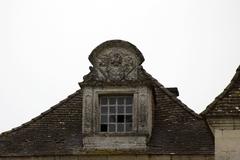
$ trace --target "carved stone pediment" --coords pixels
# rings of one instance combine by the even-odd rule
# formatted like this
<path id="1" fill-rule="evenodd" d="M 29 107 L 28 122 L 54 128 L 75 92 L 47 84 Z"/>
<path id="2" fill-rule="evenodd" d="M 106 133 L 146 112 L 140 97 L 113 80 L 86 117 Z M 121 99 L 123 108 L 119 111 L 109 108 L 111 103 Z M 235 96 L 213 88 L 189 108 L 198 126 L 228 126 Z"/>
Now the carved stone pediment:
<path id="1" fill-rule="evenodd" d="M 115 48 L 110 48 L 106 49 L 100 54 L 99 54 L 95 57 L 93 66 L 97 71 L 99 80 L 116 81 L 125 80 L 123 79 L 129 80 L 133 80 L 137 78 L 136 72 L 135 70 L 139 63 L 139 61 L 136 56 L 127 50 L 126 49 L 114 47 Z"/>
<path id="2" fill-rule="evenodd" d="M 87 75 L 84 78 L 84 82 L 87 83 L 91 83 L 95 82 L 96 83 L 100 82 L 113 83 L 131 82 L 142 81 L 144 76 L 143 70 L 141 64 L 143 63 L 144 59 L 144 58 L 141 53 L 135 46 L 128 42 L 120 40 L 111 40 L 113 41 L 108 41 L 103 43 L 97 47 L 93 50 L 89 57 L 90 62 L 92 63 L 93 67 L 90 67 L 91 72 Z"/>

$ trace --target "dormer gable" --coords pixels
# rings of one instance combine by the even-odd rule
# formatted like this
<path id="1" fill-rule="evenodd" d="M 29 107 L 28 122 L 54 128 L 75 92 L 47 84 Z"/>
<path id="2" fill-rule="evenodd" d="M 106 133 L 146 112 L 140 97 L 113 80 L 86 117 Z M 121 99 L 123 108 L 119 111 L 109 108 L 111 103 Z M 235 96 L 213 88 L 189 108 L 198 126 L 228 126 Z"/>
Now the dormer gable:
<path id="1" fill-rule="evenodd" d="M 153 100 L 151 84 L 151 78 L 144 70 L 141 65 L 144 60 L 144 58 L 139 50 L 135 46 L 128 42 L 120 40 L 114 40 L 110 41 L 107 41 L 101 44 L 93 50 L 89 57 L 89 59 L 93 66 L 90 69 L 90 73 L 85 76 L 83 81 L 80 85 L 83 91 L 83 121 L 82 119 L 83 127 L 83 144 L 85 148 L 110 149 L 131 149 L 129 148 L 145 149 L 151 135 L 152 127 L 152 112 Z"/>

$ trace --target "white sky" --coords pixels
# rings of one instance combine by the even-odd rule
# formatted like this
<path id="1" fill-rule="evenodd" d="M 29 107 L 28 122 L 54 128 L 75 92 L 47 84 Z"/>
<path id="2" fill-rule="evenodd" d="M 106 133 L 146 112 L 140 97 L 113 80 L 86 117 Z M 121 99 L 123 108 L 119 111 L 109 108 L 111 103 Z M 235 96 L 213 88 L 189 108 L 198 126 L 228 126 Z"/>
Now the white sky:
<path id="1" fill-rule="evenodd" d="M 8 130 L 30 120 L 80 88 L 77 83 L 82 81 L 82 77 L 89 72 L 89 65 L 88 56 L 95 47 L 106 40 L 115 39 L 127 40 L 137 46 L 145 57 L 144 68 L 166 87 L 178 87 L 180 94 L 180 99 L 192 109 L 198 113 L 204 110 L 207 105 L 223 90 L 230 81 L 240 63 L 240 0 L 146 0 L 142 1 L 138 0 L 89 0 L 85 1 L 73 0 L 0 0 L 0 120 L 0 132 Z"/>

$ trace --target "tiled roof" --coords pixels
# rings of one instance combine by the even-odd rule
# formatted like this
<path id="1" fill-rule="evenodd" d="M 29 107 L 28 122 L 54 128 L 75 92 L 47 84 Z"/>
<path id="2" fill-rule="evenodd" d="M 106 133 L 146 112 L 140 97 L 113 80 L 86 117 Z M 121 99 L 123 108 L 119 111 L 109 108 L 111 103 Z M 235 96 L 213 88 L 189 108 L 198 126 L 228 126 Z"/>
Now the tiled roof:
<path id="1" fill-rule="evenodd" d="M 65 155 L 88 154 L 83 151 L 82 142 L 82 95 L 81 90 L 79 90 L 71 95 L 69 97 L 34 119 L 27 123 L 19 127 L 8 132 L 6 132 L 0 135 L 0 156 L 26 156 L 61 155 Z M 170 92 L 160 84 L 156 80 L 152 79 L 152 84 L 154 89 L 155 105 L 153 119 L 153 125 L 152 136 L 148 145 L 148 149 L 143 152 L 140 152 L 136 150 L 124 151 L 124 153 L 133 154 L 139 153 L 154 154 L 214 154 L 214 144 L 212 134 L 202 118 L 191 110 L 179 100 L 177 99 L 175 95 Z"/>
<path id="2" fill-rule="evenodd" d="M 175 95 L 170 92 L 160 84 L 156 80 L 154 86 L 155 101 L 155 105 L 153 119 L 153 125 L 152 136 L 149 145 L 151 146 L 152 150 L 162 154 L 214 154 L 214 145 L 213 136 L 204 120 L 198 115 L 190 109 L 178 99 L 177 99 Z"/>
<path id="3" fill-rule="evenodd" d="M 40 155 L 59 155 L 63 154 L 66 155 L 74 153 L 78 149 L 82 147 L 82 94 L 80 90 L 78 90 L 67 98 L 40 115 L 29 122 L 24 124 L 23 125 L 8 132 L 2 133 L 0 136 L 0 156 L 17 156 Z"/>
<path id="4" fill-rule="evenodd" d="M 230 83 L 219 96 L 217 96 L 213 102 L 209 105 L 207 106 L 206 110 L 201 113 L 202 115 L 207 116 L 240 116 L 240 65 L 236 71 L 236 73 Z"/>

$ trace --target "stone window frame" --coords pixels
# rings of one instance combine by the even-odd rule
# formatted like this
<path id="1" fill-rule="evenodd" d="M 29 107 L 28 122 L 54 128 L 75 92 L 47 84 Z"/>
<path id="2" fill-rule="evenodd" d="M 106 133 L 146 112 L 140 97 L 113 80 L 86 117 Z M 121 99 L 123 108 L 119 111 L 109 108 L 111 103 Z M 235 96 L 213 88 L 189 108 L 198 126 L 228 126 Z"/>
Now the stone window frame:
<path id="1" fill-rule="evenodd" d="M 153 103 L 152 98 L 152 91 L 150 87 L 144 86 L 128 87 L 130 86 L 102 86 L 96 87 L 89 86 L 91 87 L 83 87 L 83 108 L 82 115 L 82 132 L 84 137 L 101 136 L 129 136 L 144 135 L 148 136 L 151 135 L 152 127 L 152 107 Z M 99 95 L 105 95 L 107 94 L 111 95 L 118 94 L 116 95 L 123 94 L 129 94 L 133 95 L 133 115 L 132 132 L 120 133 L 122 132 L 111 132 L 113 133 L 105 132 L 100 132 L 100 118 Z"/>

